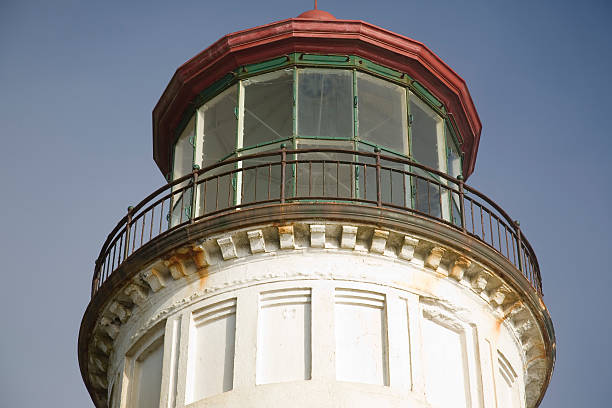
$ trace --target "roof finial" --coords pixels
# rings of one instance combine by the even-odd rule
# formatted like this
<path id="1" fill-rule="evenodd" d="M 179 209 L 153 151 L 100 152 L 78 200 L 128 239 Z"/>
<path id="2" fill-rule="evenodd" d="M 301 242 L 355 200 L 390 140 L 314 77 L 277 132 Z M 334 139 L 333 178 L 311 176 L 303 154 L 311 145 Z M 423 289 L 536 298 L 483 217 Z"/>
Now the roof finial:
<path id="1" fill-rule="evenodd" d="M 337 20 L 334 16 L 328 12 L 318 9 L 318 1 L 314 0 L 314 9 L 306 11 L 300 14 L 298 18 L 312 19 L 317 20 Z"/>

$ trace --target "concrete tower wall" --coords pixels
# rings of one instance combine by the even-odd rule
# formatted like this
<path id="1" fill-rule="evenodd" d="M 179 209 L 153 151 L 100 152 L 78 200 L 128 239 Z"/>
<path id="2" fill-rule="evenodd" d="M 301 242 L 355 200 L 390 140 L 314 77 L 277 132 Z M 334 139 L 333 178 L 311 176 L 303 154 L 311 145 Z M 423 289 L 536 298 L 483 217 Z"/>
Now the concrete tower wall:
<path id="1" fill-rule="evenodd" d="M 439 243 L 410 234 L 362 225 L 346 225 L 313 221 L 276 227 L 268 225 L 225 233 L 178 249 L 148 263 L 123 291 L 135 303 L 131 309 L 121 307 L 121 302 L 110 303 L 99 327 L 109 332 L 123 319 L 121 329 L 117 331 L 107 373 L 110 407 L 151 407 L 160 397 L 160 407 L 244 407 L 313 407 L 405 406 L 426 407 L 514 407 L 533 406 L 543 380 L 537 369 L 542 342 L 535 318 L 523 307 L 519 296 L 498 272 Z"/>

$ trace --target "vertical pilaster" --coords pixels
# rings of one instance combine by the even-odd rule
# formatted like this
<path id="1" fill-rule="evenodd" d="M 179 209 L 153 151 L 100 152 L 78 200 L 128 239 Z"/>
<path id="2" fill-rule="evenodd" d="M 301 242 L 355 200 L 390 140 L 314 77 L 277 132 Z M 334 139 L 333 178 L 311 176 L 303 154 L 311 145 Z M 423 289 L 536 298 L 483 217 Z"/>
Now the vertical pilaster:
<path id="1" fill-rule="evenodd" d="M 160 408 L 173 408 L 176 406 L 177 386 L 180 342 L 181 332 L 181 316 L 168 320 L 166 323 L 164 335 L 163 368 L 162 373 L 163 373 L 161 386 L 162 388 L 160 404 Z"/>
<path id="2" fill-rule="evenodd" d="M 425 398 L 425 376 L 421 329 L 420 323 L 422 319 L 422 314 L 418 295 L 410 295 L 406 300 L 408 312 L 408 321 L 410 346 L 410 355 L 412 379 L 412 391 L 422 398 Z"/>
<path id="3" fill-rule="evenodd" d="M 387 330 L 388 352 L 389 386 L 405 391 L 409 391 L 412 385 L 411 374 L 411 357 L 410 355 L 411 347 L 409 335 L 409 318 L 407 304 L 407 300 L 391 294 L 387 295 L 386 314 Z"/>
<path id="4" fill-rule="evenodd" d="M 336 345 L 335 341 L 334 322 L 334 288 L 325 281 L 313 282 L 311 303 L 312 313 L 312 380 L 328 380 L 335 381 L 336 376 L 335 365 L 335 349 Z"/>
<path id="5" fill-rule="evenodd" d="M 475 408 L 484 406 L 483 384 L 482 373 L 482 355 L 480 352 L 478 329 L 472 325 L 465 328 L 465 338 L 466 354 L 468 365 L 468 379 L 470 386 L 470 393 L 471 407 Z"/>
<path id="6" fill-rule="evenodd" d="M 185 407 L 186 393 L 189 391 L 188 386 L 193 383 L 192 378 L 193 374 L 193 370 L 190 366 L 189 349 L 189 339 L 194 336 L 194 329 L 191 323 L 191 313 L 183 313 L 180 319 L 180 328 L 178 338 L 178 357 L 177 372 L 182 374 L 177 377 L 176 382 L 175 407 Z"/>
<path id="7" fill-rule="evenodd" d="M 256 383 L 256 369 L 257 331 L 259 304 L 259 295 L 257 291 L 245 291 L 238 294 L 237 300 L 236 319 L 236 325 L 234 365 L 233 389 L 253 387 Z"/>
<path id="8" fill-rule="evenodd" d="M 484 406 L 487 408 L 497 408 L 495 384 L 495 375 L 493 363 L 493 348 L 490 341 L 487 339 L 481 338 L 479 342 L 481 357 L 483 388 L 483 396 Z"/>

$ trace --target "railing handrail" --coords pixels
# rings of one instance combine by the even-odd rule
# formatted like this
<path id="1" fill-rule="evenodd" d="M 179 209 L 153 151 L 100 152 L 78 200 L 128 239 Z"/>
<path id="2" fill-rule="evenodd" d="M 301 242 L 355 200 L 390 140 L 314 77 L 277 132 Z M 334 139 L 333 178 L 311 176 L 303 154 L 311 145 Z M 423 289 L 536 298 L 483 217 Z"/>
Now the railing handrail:
<path id="1" fill-rule="evenodd" d="M 148 242 L 171 230 L 224 211 L 233 211 L 240 207 L 254 206 L 276 202 L 283 204 L 288 200 L 306 201 L 310 199 L 321 199 L 316 195 L 286 195 L 287 167 L 310 163 L 309 183 L 312 188 L 312 164 L 322 164 L 323 188 L 325 198 L 390 208 L 398 208 L 441 221 L 483 242 L 502 254 L 521 271 L 541 297 L 542 293 L 541 279 L 538 262 L 532 247 L 517 223 L 496 203 L 478 190 L 465 184 L 461 178 L 456 178 L 409 159 L 381 154 L 380 148 L 370 152 L 333 148 L 288 149 L 282 144 L 281 149 L 234 157 L 191 172 L 157 189 L 136 205 L 128 208 L 128 212 L 117 224 L 107 237 L 96 260 L 92 285 L 92 297 L 103 282 L 132 254 L 143 245 L 147 214 L 150 214 L 149 237 Z M 234 183 L 239 173 L 242 179 L 247 171 L 268 167 L 268 200 L 257 200 L 257 191 L 255 191 L 255 201 L 248 203 L 243 202 L 218 209 L 220 180 L 223 176 L 231 178 L 230 183 Z M 363 167 L 364 189 L 367 196 L 366 176 L 368 167 L 376 170 L 376 199 L 372 200 L 357 196 L 358 177 L 355 173 L 350 175 L 351 197 L 339 197 L 325 195 L 325 163 L 335 164 L 337 174 L 341 165 Z M 381 177 L 382 171 L 388 171 L 390 179 L 391 199 L 393 201 L 393 173 L 401 174 L 403 181 L 403 206 L 383 201 L 382 195 L 385 191 Z M 206 213 L 206 196 L 200 204 L 196 200 L 199 194 L 198 189 L 203 186 L 205 196 L 207 183 L 216 180 L 215 211 L 197 217 L 197 204 L 203 205 Z M 272 166 L 280 167 L 280 197 L 270 199 Z M 418 209 L 418 181 L 426 181 L 428 213 Z M 299 158 L 312 153 L 325 153 L 339 155 L 347 155 L 352 159 Z M 436 187 L 439 203 L 439 214 L 431 214 L 431 186 Z M 174 214 L 173 202 L 178 194 L 181 202 L 178 224 L 172 225 Z M 278 159 L 242 167 L 237 163 L 274 156 Z M 475 229 L 474 204 L 480 211 L 481 235 Z M 467 227 L 465 202 L 470 204 L 472 232 Z M 189 214 L 183 223 L 186 197 L 181 196 L 190 191 Z M 232 197 L 237 200 L 237 187 L 232 184 L 228 188 L 228 202 Z M 490 243 L 486 238 L 484 213 L 489 215 Z M 460 225 L 454 221 L 453 204 L 459 205 Z M 410 207 L 406 202 L 406 175 L 409 179 Z M 140 245 L 136 249 L 137 230 L 141 226 Z M 159 232 L 153 237 L 154 222 L 159 224 Z M 505 236 L 506 255 L 502 247 L 502 228 Z M 387 167 L 387 162 L 404 166 L 399 168 Z M 497 229 L 497 242 L 493 231 L 494 218 Z M 158 221 L 155 220 L 156 208 L 160 205 Z M 297 171 L 293 175 L 297 194 Z M 450 212 L 450 220 L 445 218 L 444 209 Z M 120 254 L 115 263 L 118 242 Z M 420 169 L 425 175 L 415 173 L 414 169 Z M 165 214 L 164 205 L 167 200 L 169 204 Z M 335 180 L 337 192 L 339 187 L 339 180 Z M 239 194 L 244 199 L 244 187 Z M 447 200 L 448 209 L 442 203 Z M 372 159 L 370 164 L 364 158 Z M 512 241 L 508 242 L 508 232 Z M 460 201 L 456 204 L 455 197 Z M 255 176 L 255 190 L 257 181 Z"/>

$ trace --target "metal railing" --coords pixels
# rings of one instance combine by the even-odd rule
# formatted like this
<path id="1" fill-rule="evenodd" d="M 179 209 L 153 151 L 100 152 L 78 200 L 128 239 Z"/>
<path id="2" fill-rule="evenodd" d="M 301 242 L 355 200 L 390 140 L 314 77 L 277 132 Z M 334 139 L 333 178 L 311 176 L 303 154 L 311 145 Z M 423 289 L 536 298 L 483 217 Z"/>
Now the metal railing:
<path id="1" fill-rule="evenodd" d="M 483 242 L 505 257 L 521 272 L 541 297 L 542 285 L 538 263 L 533 249 L 521 231 L 518 222 L 513 221 L 499 206 L 483 194 L 465 184 L 461 177 L 457 179 L 407 159 L 381 155 L 380 151 L 368 152 L 338 149 L 310 149 L 288 150 L 283 144 L 280 150 L 248 155 L 224 161 L 200 170 L 196 168 L 193 172 L 158 189 L 134 207 L 129 207 L 128 212 L 108 236 L 96 261 L 92 284 L 92 298 L 100 287 L 121 264 L 145 244 L 189 224 L 253 207 L 277 204 L 308 202 L 338 203 L 389 209 L 435 220 Z"/>

